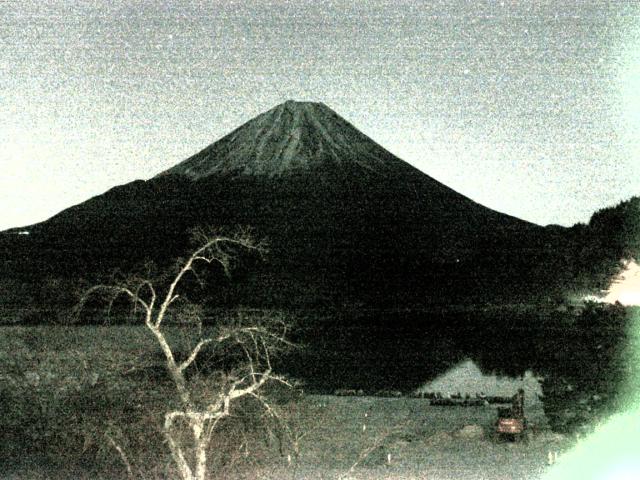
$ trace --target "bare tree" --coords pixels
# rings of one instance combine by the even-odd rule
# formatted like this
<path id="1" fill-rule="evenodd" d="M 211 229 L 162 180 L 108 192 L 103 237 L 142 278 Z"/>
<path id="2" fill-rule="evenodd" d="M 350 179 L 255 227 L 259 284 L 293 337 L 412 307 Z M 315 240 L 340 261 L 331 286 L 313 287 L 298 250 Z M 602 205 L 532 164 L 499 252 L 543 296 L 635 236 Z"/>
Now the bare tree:
<path id="1" fill-rule="evenodd" d="M 197 268 L 218 265 L 228 274 L 234 254 L 239 249 L 262 251 L 262 246 L 256 243 L 245 233 L 229 236 L 212 235 L 199 231 L 195 236 L 197 246 L 191 255 L 179 265 L 163 286 L 147 278 L 132 275 L 119 285 L 104 284 L 93 286 L 82 297 L 79 309 L 94 295 L 107 295 L 110 308 L 118 297 L 125 296 L 132 302 L 135 311 L 142 314 L 145 326 L 153 336 L 164 355 L 167 371 L 176 389 L 178 406 L 164 413 L 163 433 L 180 476 L 184 480 L 204 480 L 207 474 L 207 453 L 213 433 L 220 421 L 230 415 L 232 403 L 243 397 L 253 397 L 269 410 L 269 405 L 261 390 L 269 380 L 288 383 L 272 371 L 271 358 L 275 351 L 287 345 L 287 324 L 281 317 L 256 319 L 250 316 L 240 316 L 232 322 L 224 322 L 210 329 L 203 329 L 198 309 L 186 302 L 179 308 L 181 297 L 180 287 L 188 273 L 198 278 Z M 232 368 L 220 371 L 214 380 L 198 384 L 198 376 L 188 376 L 187 372 L 206 351 L 212 356 L 216 351 L 223 351 L 223 356 L 238 355 L 241 360 Z M 169 340 L 167 327 L 173 320 L 192 327 L 188 348 L 179 355 L 178 347 Z M 187 442 L 184 435 L 185 426 L 191 437 Z"/>

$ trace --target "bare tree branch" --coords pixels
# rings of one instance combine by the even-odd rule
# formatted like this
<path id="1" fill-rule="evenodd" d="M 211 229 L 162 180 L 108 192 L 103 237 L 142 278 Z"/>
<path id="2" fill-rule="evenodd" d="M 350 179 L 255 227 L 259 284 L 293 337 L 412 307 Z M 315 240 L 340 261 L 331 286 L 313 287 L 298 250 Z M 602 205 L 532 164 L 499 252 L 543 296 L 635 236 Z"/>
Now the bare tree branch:
<path id="1" fill-rule="evenodd" d="M 109 442 L 118 453 L 127 471 L 127 475 L 130 480 L 133 479 L 133 471 L 130 463 L 126 454 L 121 446 L 114 440 L 112 436 L 105 432 L 105 436 Z"/>
<path id="2" fill-rule="evenodd" d="M 192 364 L 203 347 L 213 342 L 214 339 L 208 338 L 198 342 L 198 343 L 194 348 L 188 358 L 180 364 L 178 368 L 181 373 Z"/>

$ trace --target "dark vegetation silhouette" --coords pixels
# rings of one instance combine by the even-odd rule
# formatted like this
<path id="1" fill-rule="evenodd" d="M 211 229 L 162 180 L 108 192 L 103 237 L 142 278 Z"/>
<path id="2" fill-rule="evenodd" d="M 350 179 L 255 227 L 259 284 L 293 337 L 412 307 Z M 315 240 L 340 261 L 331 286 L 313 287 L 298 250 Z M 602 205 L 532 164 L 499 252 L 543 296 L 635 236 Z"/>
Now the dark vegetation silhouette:
<path id="1" fill-rule="evenodd" d="M 604 208 L 594 213 L 587 225 L 581 224 L 575 225 L 568 230 L 567 236 L 578 247 L 574 253 L 574 262 L 576 274 L 576 284 L 586 289 L 597 290 L 607 288 L 611 280 L 622 268 L 621 259 L 640 259 L 640 197 L 633 197 L 628 200 L 621 202 L 615 206 Z"/>
<path id="2" fill-rule="evenodd" d="M 553 430 L 565 433 L 592 427 L 599 421 L 622 407 L 622 391 L 629 379 L 628 370 L 629 350 L 632 320 L 638 309 L 615 304 L 588 302 L 581 312 L 560 312 L 556 311 L 538 312 L 521 315 L 511 315 L 511 328 L 503 328 L 490 324 L 476 331 L 473 343 L 463 348 L 474 358 L 482 370 L 513 377 L 522 376 L 527 369 L 544 378 L 542 384 L 544 411 Z"/>

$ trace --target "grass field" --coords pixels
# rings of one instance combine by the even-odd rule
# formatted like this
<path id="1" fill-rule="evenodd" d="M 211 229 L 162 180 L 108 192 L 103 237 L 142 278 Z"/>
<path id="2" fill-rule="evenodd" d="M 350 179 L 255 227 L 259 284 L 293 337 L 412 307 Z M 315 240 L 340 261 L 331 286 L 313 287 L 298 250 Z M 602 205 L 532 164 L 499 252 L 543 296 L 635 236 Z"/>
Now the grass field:
<path id="1" fill-rule="evenodd" d="M 520 443 L 505 442 L 495 438 L 492 432 L 495 415 L 495 407 L 443 407 L 429 406 L 425 399 L 393 398 L 313 396 L 306 400 L 324 406 L 324 417 L 318 429 L 305 438 L 302 446 L 296 478 L 356 478 L 405 479 L 409 478 L 438 479 L 515 479 L 538 478 L 547 466 L 548 452 L 562 450 L 570 445 L 566 438 L 552 433 L 546 429 L 540 412 L 531 412 L 540 423 L 534 423 L 529 441 Z M 475 436 L 466 437 L 461 429 L 470 425 L 480 427 Z M 276 478 L 287 473 L 286 467 L 270 473 L 263 471 L 266 478 Z"/>
<path id="2" fill-rule="evenodd" d="M 171 475 L 171 464 L 158 428 L 163 413 L 173 396 L 172 385 L 166 382 L 156 347 L 147 332 L 141 327 L 115 326 L 107 327 L 7 327 L 0 329 L 0 398 L 2 442 L 0 446 L 0 470 L 3 478 L 128 478 L 125 468 L 109 439 L 121 445 L 139 478 L 165 478 Z M 532 432 L 528 443 L 498 442 L 492 435 L 496 407 L 431 407 L 425 399 L 407 398 L 349 397 L 309 395 L 295 398 L 287 397 L 276 401 L 277 407 L 289 424 L 287 442 L 265 423 L 246 423 L 247 418 L 260 417 L 248 406 L 221 428 L 220 439 L 214 442 L 213 471 L 219 478 L 289 478 L 312 479 L 353 478 L 516 479 L 537 478 L 545 469 L 549 451 L 561 451 L 570 445 L 567 439 L 549 432 L 540 406 L 529 411 Z M 467 425 L 477 426 L 472 439 L 458 432 Z M 177 330 L 172 339 L 179 344 L 182 338 Z M 242 429 L 235 424 L 245 422 Z"/>

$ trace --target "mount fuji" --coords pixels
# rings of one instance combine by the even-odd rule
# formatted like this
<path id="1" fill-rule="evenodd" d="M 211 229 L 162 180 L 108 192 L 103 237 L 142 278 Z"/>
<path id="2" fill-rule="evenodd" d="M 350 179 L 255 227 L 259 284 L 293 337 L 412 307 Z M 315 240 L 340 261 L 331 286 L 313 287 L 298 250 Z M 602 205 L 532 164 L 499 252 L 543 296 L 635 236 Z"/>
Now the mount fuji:
<path id="1" fill-rule="evenodd" d="M 119 187 L 65 210 L 45 222 L 19 229 L 29 231 L 30 235 L 0 235 L 0 258 L 6 271 L 26 281 L 37 277 L 90 278 L 116 268 L 125 271 L 146 259 L 165 264 L 186 252 L 189 229 L 207 225 L 229 230 L 241 225 L 252 227 L 255 236 L 267 239 L 271 249 L 267 259 L 247 275 L 248 289 L 233 302 L 258 306 L 305 307 L 322 305 L 405 308 L 416 305 L 514 300 L 544 290 L 550 279 L 539 262 L 558 246 L 560 233 L 489 209 L 440 183 L 387 151 L 322 103 L 287 101 L 251 120 L 193 156 L 146 181 L 138 180 Z"/>

